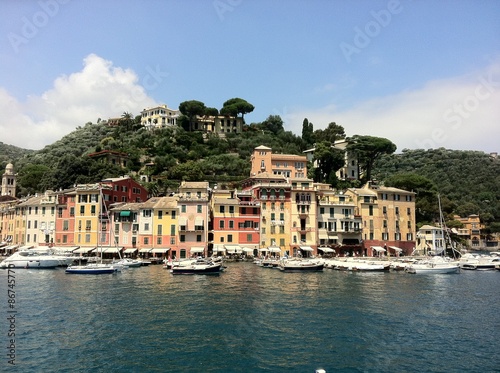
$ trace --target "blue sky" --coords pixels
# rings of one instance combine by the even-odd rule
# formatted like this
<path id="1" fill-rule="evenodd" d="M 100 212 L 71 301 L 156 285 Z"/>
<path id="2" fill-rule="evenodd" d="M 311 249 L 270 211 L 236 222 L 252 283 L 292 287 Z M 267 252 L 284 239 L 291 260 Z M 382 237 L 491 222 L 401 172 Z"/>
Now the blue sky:
<path id="1" fill-rule="evenodd" d="M 441 147 L 464 150 L 498 151 L 500 102 L 500 1 L 440 1 L 236 0 L 200 0 L 90 1 L 64 0 L 12 1 L 0 0 L 0 142 L 37 150 L 57 140 L 84 123 L 119 116 L 126 110 L 136 115 L 145 107 L 163 103 L 174 109 L 183 101 L 197 99 L 212 107 L 221 108 L 224 101 L 234 97 L 244 98 L 255 106 L 254 112 L 246 116 L 247 123 L 264 121 L 269 115 L 281 115 L 286 129 L 300 135 L 303 119 L 307 117 L 317 130 L 333 122 L 342 125 L 349 137 L 356 134 L 386 137 L 398 145 L 398 150 Z"/>

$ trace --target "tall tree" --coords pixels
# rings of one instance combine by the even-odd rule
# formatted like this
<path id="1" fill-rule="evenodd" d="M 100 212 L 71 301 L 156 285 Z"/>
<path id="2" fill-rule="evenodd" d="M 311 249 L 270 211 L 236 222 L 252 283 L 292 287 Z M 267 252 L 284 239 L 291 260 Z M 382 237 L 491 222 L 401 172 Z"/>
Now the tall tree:
<path id="1" fill-rule="evenodd" d="M 225 101 L 222 108 L 220 111 L 221 115 L 227 115 L 236 116 L 240 113 L 244 122 L 244 115 L 253 111 L 255 107 L 249 103 L 245 100 L 240 98 L 233 98 Z"/>
<path id="2" fill-rule="evenodd" d="M 314 159 L 316 162 L 317 166 L 315 170 L 315 180 L 321 182 L 326 182 L 331 184 L 335 183 L 336 177 L 336 173 L 345 163 L 344 151 L 332 147 L 330 142 L 326 141 L 321 142 L 316 144 L 314 155 Z"/>
<path id="3" fill-rule="evenodd" d="M 304 118 L 302 128 L 302 139 L 306 148 L 309 148 L 313 146 L 315 141 L 314 140 L 313 122 L 309 122 L 307 118 Z"/>
<path id="4" fill-rule="evenodd" d="M 338 125 L 334 122 L 330 122 L 324 130 L 319 129 L 314 132 L 314 137 L 316 141 L 328 141 L 332 143 L 332 145 L 335 141 L 346 138 L 344 127 L 340 125 Z"/>
<path id="5" fill-rule="evenodd" d="M 276 135 L 284 131 L 284 125 L 283 121 L 279 115 L 270 115 L 266 120 L 262 122 L 262 127 Z"/>
<path id="6" fill-rule="evenodd" d="M 189 130 L 191 130 L 193 126 L 194 120 L 197 116 L 201 116 L 205 115 L 206 107 L 204 103 L 200 101 L 195 100 L 185 101 L 179 104 L 179 110 L 187 119 L 189 123 Z"/>
<path id="7" fill-rule="evenodd" d="M 361 180 L 364 182 L 371 180 L 371 174 L 375 161 L 384 154 L 393 154 L 397 148 L 397 146 L 389 140 L 385 138 L 371 136 L 355 135 L 348 139 L 348 143 L 346 150 L 352 154 L 354 154 L 358 161 L 358 166 L 360 169 Z"/>

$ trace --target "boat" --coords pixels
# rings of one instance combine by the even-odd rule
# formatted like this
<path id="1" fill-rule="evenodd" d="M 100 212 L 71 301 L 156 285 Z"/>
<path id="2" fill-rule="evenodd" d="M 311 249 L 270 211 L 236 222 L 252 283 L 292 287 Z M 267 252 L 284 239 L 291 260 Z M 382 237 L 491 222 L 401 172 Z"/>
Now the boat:
<path id="1" fill-rule="evenodd" d="M 224 267 L 222 262 L 214 262 L 210 260 L 205 260 L 197 260 L 191 263 L 183 265 L 173 265 L 169 271 L 173 274 L 218 274 L 223 271 Z"/>
<path id="2" fill-rule="evenodd" d="M 71 274 L 109 274 L 116 273 L 119 268 L 113 265 L 102 263 L 90 263 L 83 265 L 71 265 L 66 268 L 64 272 Z"/>
<path id="3" fill-rule="evenodd" d="M 450 261 L 445 258 L 441 257 L 433 257 L 429 259 L 424 259 L 413 263 L 405 268 L 406 273 L 419 274 L 438 274 L 459 273 L 460 267 L 458 261 Z"/>
<path id="4" fill-rule="evenodd" d="M 18 251 L 2 261 L 0 264 L 0 268 L 35 268 L 46 269 L 58 267 L 60 263 L 59 259 L 50 255 L 40 255 L 35 252 L 25 251 Z"/>
<path id="5" fill-rule="evenodd" d="M 113 261 L 112 264 L 116 265 L 120 265 L 126 268 L 135 268 L 140 267 L 143 265 L 141 260 L 134 259 L 128 258 L 124 258 L 116 261 Z"/>
<path id="6" fill-rule="evenodd" d="M 462 256 L 459 263 L 461 269 L 468 270 L 478 270 L 483 271 L 490 270 L 494 270 L 496 265 L 500 264 L 500 257 L 493 255 L 483 255 L 472 253 L 467 253 Z"/>
<path id="7" fill-rule="evenodd" d="M 285 259 L 281 260 L 278 267 L 281 271 L 286 272 L 296 272 L 317 271 L 323 271 L 324 266 L 324 262 L 319 260 L 309 259 L 301 259 L 294 258 L 290 259 Z"/>

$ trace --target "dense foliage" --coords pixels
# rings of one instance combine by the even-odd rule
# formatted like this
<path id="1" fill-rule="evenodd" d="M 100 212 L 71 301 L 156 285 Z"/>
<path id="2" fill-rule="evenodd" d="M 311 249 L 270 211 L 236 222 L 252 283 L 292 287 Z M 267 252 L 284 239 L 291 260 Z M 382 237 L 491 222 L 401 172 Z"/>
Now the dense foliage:
<path id="1" fill-rule="evenodd" d="M 498 226 L 491 223 L 500 221 L 500 160 L 494 158 L 483 152 L 473 151 L 462 151 L 441 148 L 432 150 L 405 150 L 400 154 L 384 155 L 377 163 L 372 174 L 379 180 L 385 180 L 385 184 L 407 188 L 406 189 L 417 191 L 417 207 L 420 214 L 420 221 L 431 221 L 437 212 L 437 194 L 441 195 L 441 200 L 444 212 L 451 216 L 455 214 L 465 217 L 471 214 L 479 214 L 482 221 L 492 227 Z"/>
<path id="2" fill-rule="evenodd" d="M 0 143 L 0 159 L 4 168 L 8 161 L 13 162 L 18 174 L 18 195 L 23 196 L 51 189 L 67 188 L 78 183 L 88 183 L 125 174 L 138 178 L 138 175 L 147 175 L 149 180 L 145 185 L 152 195 L 165 195 L 176 189 L 181 180 L 196 181 L 204 180 L 231 188 L 238 187 L 243 179 L 248 178 L 250 170 L 250 157 L 255 147 L 262 145 L 272 148 L 274 153 L 295 154 L 302 155 L 305 150 L 316 146 L 315 160 L 318 167 L 314 170 L 309 163 L 309 176 L 318 181 L 329 183 L 338 188 L 360 186 L 359 182 L 342 182 L 336 179 L 335 172 L 342 164 L 342 152 L 329 147 L 328 143 L 345 137 L 344 128 L 332 122 L 323 130 L 314 130 L 312 124 L 305 119 L 303 125 L 303 134 L 307 141 L 285 129 L 282 119 L 276 115 L 271 115 L 263 122 L 246 125 L 242 134 L 227 133 L 225 137 L 199 132 L 187 132 L 180 126 L 149 130 L 140 125 L 140 116 L 134 118 L 130 113 L 124 113 L 118 126 L 109 126 L 106 122 L 88 123 L 54 143 L 39 151 L 29 151 Z M 370 174 L 386 185 L 415 191 L 417 195 L 417 223 L 433 222 L 438 216 L 437 194 L 441 196 L 443 209 L 451 219 L 454 213 L 464 217 L 470 214 L 478 214 L 491 232 L 500 231 L 500 200 L 499 196 L 500 176 L 500 162 L 481 152 L 459 151 L 442 149 L 430 150 L 405 150 L 400 154 L 392 154 L 396 147 L 390 140 L 366 136 L 354 136 L 350 148 L 360 159 L 360 172 L 365 175 Z M 110 150 L 127 154 L 128 160 L 124 170 L 103 160 L 91 158 L 89 154 L 103 150 Z M 192 101 L 183 106 L 186 116 L 199 109 L 200 103 Z M 235 102 L 230 100 L 226 106 L 242 105 L 239 115 L 252 108 L 243 100 Z"/>

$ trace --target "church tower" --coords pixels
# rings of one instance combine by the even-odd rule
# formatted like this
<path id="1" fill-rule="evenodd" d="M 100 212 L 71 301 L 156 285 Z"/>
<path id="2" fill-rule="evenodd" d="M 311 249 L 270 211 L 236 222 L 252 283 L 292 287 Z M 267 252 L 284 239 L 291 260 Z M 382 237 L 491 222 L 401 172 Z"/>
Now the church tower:
<path id="1" fill-rule="evenodd" d="M 16 191 L 16 176 L 14 173 L 14 167 L 12 163 L 8 163 L 6 167 L 5 172 L 2 177 L 1 195 L 4 196 L 10 196 L 15 197 Z"/>

